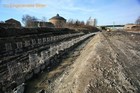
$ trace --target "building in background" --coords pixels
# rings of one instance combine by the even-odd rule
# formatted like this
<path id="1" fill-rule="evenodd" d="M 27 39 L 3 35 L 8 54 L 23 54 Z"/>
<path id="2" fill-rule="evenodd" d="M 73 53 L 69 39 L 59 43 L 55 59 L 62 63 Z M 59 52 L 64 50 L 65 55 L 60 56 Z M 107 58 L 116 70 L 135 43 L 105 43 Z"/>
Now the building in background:
<path id="1" fill-rule="evenodd" d="M 66 24 L 66 19 L 60 16 L 59 15 L 58 13 L 57 15 L 53 17 L 50 19 L 49 20 L 50 23 L 51 21 L 52 25 L 53 23 L 55 27 L 58 28 L 64 28 Z"/>
<path id="2" fill-rule="evenodd" d="M 87 25 L 93 26 L 97 26 L 97 19 L 93 19 L 90 17 L 87 21 Z"/>
<path id="3" fill-rule="evenodd" d="M 140 25 L 134 24 L 126 24 L 124 27 L 125 30 L 140 30 Z"/>
<path id="4" fill-rule="evenodd" d="M 18 21 L 12 18 L 5 21 L 6 24 L 10 24 L 14 27 L 12 28 L 20 28 L 21 27 L 21 23 Z"/>

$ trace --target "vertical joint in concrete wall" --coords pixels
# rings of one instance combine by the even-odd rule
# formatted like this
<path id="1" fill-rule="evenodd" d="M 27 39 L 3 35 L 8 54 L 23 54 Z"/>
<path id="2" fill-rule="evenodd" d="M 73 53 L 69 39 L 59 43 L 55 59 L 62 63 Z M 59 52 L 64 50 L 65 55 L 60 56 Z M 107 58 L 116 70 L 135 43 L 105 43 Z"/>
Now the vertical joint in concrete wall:
<path id="1" fill-rule="evenodd" d="M 5 46 L 6 51 L 8 51 L 12 50 L 12 48 L 11 43 L 6 43 Z"/>
<path id="2" fill-rule="evenodd" d="M 26 47 L 30 46 L 30 41 L 28 40 L 27 39 L 24 43 L 25 48 Z"/>

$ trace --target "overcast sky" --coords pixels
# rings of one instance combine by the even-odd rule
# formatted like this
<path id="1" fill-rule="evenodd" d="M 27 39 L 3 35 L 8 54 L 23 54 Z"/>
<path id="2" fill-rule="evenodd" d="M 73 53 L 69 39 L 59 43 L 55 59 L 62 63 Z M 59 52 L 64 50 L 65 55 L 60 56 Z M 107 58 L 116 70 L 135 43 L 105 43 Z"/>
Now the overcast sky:
<path id="1" fill-rule="evenodd" d="M 18 20 L 21 21 L 23 15 L 28 14 L 32 16 L 36 16 L 37 18 L 41 19 L 43 16 L 47 18 L 47 20 L 56 15 L 57 13 L 67 19 L 77 19 L 83 21 L 85 21 L 90 18 L 88 17 L 95 18 L 96 18 L 98 22 L 98 25 L 106 25 L 113 24 L 113 22 L 116 24 L 121 24 L 134 23 L 136 19 L 140 16 L 140 0 L 0 0 L 0 20 L 3 21 L 4 21 L 10 18 L 13 18 Z M 31 5 L 39 4 L 43 4 L 46 6 L 44 7 L 21 7 L 17 8 L 13 7 L 8 7 L 4 5 L 14 5 L 12 4 L 18 5 L 33 4 Z"/>

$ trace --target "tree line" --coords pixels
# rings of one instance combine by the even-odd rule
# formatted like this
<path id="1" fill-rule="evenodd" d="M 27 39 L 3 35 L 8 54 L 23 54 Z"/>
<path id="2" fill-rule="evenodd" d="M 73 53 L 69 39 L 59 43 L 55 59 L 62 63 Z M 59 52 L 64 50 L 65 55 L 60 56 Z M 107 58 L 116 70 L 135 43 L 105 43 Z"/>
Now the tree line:
<path id="1" fill-rule="evenodd" d="M 32 23 L 39 20 L 37 17 L 28 15 L 23 15 L 22 19 L 22 23 L 26 26 L 24 27 L 30 27 L 32 25 L 34 24 Z M 89 26 L 89 22 L 87 21 L 86 23 L 83 21 L 71 19 L 70 19 L 66 22 L 66 26 L 69 27 L 73 27 L 86 26 L 86 25 Z M 47 22 L 47 18 L 46 17 L 42 17 L 42 19 L 40 19 L 40 21 L 45 22 Z"/>
<path id="2" fill-rule="evenodd" d="M 140 25 L 140 15 L 136 20 L 135 24 L 136 23 L 138 25 Z"/>

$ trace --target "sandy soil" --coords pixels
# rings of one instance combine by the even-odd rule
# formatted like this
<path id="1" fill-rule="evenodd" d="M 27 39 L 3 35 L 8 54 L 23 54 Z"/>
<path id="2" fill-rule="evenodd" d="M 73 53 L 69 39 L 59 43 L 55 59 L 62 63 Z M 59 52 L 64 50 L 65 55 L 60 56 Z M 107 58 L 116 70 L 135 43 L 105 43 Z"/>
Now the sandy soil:
<path id="1" fill-rule="evenodd" d="M 70 67 L 69 65 L 62 74 L 52 82 L 50 84 L 48 87 L 44 88 L 48 93 L 140 93 L 140 34 L 135 33 L 119 32 L 101 32 L 103 33 L 98 33 L 87 45 L 82 51 L 78 57 L 73 63 Z"/>

